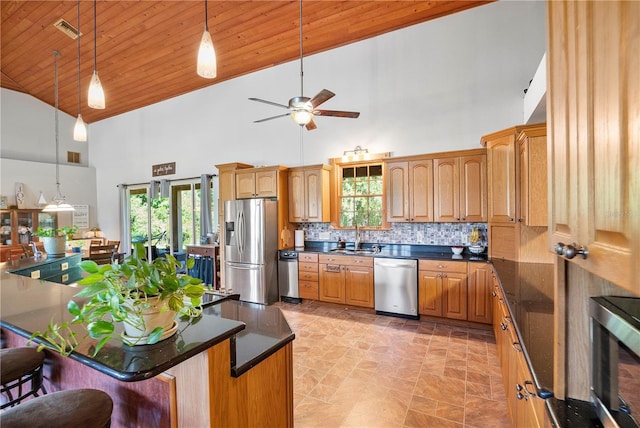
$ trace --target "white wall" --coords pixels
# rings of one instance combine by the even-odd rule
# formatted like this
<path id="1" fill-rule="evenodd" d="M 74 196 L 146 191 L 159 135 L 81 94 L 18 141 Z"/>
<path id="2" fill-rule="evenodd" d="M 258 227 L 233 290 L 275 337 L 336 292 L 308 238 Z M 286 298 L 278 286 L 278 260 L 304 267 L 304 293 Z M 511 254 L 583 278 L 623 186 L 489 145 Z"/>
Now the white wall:
<path id="1" fill-rule="evenodd" d="M 360 119 L 317 118 L 318 130 L 304 131 L 301 145 L 299 128 L 287 117 L 254 125 L 255 120 L 285 112 L 275 107 L 246 100 L 255 97 L 286 104 L 289 98 L 299 95 L 299 62 L 295 61 L 225 82 L 138 110 L 90 124 L 89 163 L 96 168 L 100 228 L 110 237 L 119 233 L 117 183 L 149 182 L 152 164 L 176 161 L 176 174 L 166 178 L 175 179 L 215 172 L 214 164 L 238 161 L 256 165 L 294 165 L 324 163 L 359 144 L 373 152 L 389 152 L 397 156 L 479 147 L 481 135 L 521 123 L 523 115 L 523 89 L 527 87 L 545 50 L 545 6 L 543 1 L 500 1 L 316 55 L 305 58 L 305 96 L 311 97 L 324 87 L 338 94 L 322 106 L 327 109 L 361 111 Z M 108 91 L 108 76 L 102 76 L 103 84 Z"/>

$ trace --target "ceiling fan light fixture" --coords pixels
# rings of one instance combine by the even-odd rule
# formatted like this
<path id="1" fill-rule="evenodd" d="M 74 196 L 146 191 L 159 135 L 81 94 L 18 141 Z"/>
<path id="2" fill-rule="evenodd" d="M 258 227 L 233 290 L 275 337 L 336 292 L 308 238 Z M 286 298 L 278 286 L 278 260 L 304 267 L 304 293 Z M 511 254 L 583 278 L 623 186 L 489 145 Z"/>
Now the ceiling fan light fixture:
<path id="1" fill-rule="evenodd" d="M 299 124 L 298 125 L 302 126 L 306 125 L 312 120 L 313 116 L 311 112 L 306 110 L 296 110 L 291 113 L 291 117 L 295 123 Z"/>

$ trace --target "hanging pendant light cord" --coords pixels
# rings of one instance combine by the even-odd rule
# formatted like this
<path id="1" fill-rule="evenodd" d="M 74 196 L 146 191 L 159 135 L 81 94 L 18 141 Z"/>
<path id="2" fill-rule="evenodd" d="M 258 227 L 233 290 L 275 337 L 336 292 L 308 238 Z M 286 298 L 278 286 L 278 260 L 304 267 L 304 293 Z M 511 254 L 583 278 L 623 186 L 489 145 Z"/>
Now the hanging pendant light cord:
<path id="1" fill-rule="evenodd" d="M 78 34 L 77 39 L 78 37 L 77 48 L 77 59 L 78 81 L 77 85 L 78 89 L 78 114 L 82 113 L 81 112 L 81 88 L 80 77 L 81 73 L 80 66 L 80 0 L 78 0 L 78 9 L 77 28 Z"/>
<path id="2" fill-rule="evenodd" d="M 303 81 L 303 31 L 302 27 L 303 23 L 302 21 L 303 11 L 303 7 L 302 0 L 300 0 L 300 8 L 299 15 L 300 27 L 299 31 L 300 37 L 300 85 L 301 88 L 300 93 L 300 97 L 304 96 Z"/>
<path id="3" fill-rule="evenodd" d="M 54 58 L 54 67 L 55 73 L 54 77 L 55 81 L 54 88 L 54 95 L 55 93 L 54 102 L 55 107 L 54 114 L 54 119 L 55 125 L 54 129 L 56 152 L 56 183 L 58 194 L 60 194 L 59 188 L 60 184 L 59 179 L 59 136 L 58 113 L 59 100 L 58 93 L 58 58 L 60 55 L 60 51 L 53 50 Z"/>
<path id="4" fill-rule="evenodd" d="M 94 0 L 94 71 L 98 70 L 97 69 L 97 0 Z"/>
<path id="5" fill-rule="evenodd" d="M 208 1 L 206 0 L 204 0 L 205 10 L 205 21 L 204 23 L 205 27 L 205 31 L 208 31 Z"/>

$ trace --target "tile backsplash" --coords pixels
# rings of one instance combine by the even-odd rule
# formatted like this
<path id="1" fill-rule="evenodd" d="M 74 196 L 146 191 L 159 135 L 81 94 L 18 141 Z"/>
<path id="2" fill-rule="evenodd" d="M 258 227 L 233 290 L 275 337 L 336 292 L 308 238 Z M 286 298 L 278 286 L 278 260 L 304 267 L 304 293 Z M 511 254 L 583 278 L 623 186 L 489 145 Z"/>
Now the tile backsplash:
<path id="1" fill-rule="evenodd" d="M 470 245 L 469 238 L 473 228 L 477 228 L 481 235 L 481 243 L 487 246 L 487 223 L 391 223 L 391 230 L 361 230 L 361 242 L 374 243 L 440 245 L 446 246 L 461 245 L 465 246 Z M 305 240 L 316 241 L 336 241 L 340 238 L 351 243 L 355 238 L 355 230 L 338 230 L 330 228 L 330 223 L 308 223 L 297 225 L 299 230 L 305 230 Z"/>

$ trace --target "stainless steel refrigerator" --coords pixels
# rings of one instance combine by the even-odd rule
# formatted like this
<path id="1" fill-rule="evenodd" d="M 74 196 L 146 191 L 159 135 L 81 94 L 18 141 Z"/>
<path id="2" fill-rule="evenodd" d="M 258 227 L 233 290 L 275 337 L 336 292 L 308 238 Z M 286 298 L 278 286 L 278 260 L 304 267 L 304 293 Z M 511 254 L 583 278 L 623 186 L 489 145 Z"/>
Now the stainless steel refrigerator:
<path id="1" fill-rule="evenodd" d="M 277 258 L 277 202 L 272 200 L 258 199 L 225 201 L 224 212 L 225 254 L 225 287 L 240 295 L 240 300 L 268 305 L 278 301 Z"/>

